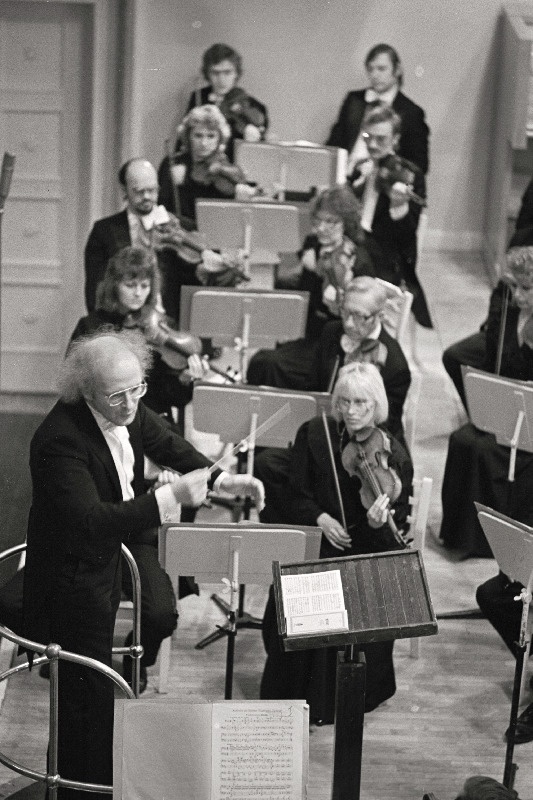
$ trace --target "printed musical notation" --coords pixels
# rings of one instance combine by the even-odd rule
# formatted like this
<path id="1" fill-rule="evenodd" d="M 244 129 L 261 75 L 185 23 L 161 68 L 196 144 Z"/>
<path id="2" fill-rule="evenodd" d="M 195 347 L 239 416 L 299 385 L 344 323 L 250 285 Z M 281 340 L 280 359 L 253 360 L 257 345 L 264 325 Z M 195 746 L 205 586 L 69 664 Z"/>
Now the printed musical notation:
<path id="1" fill-rule="evenodd" d="M 348 619 L 346 610 L 340 570 L 332 570 L 322 572 L 280 576 L 284 611 L 287 627 L 287 634 L 290 635 L 331 631 L 348 630 Z"/>
<path id="2" fill-rule="evenodd" d="M 257 797 L 263 800 L 298 800 L 302 798 L 303 744 L 305 740 L 303 725 L 308 725 L 301 705 L 264 703 L 218 704 L 213 705 L 213 741 L 212 800 L 252 800 Z"/>

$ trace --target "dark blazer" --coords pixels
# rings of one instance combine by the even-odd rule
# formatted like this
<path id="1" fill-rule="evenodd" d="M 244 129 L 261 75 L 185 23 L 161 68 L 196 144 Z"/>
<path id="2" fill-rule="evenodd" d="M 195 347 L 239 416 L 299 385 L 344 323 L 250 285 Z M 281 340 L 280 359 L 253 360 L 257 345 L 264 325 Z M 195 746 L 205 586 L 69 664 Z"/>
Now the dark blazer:
<path id="1" fill-rule="evenodd" d="M 519 345 L 517 329 L 519 315 L 519 308 L 510 302 L 507 311 L 500 373 L 502 377 L 528 381 L 533 380 L 533 350 L 526 345 Z M 501 280 L 491 296 L 486 331 L 486 352 L 484 370 L 491 372 L 495 371 L 503 303 L 504 284 Z"/>
<path id="2" fill-rule="evenodd" d="M 83 400 L 70 406 L 59 400 L 38 429 L 32 440 L 30 451 L 30 466 L 33 488 L 32 504 L 29 517 L 24 592 L 24 636 L 43 643 L 49 641 L 49 603 L 56 573 L 68 555 L 87 563 L 94 572 L 96 581 L 99 569 L 103 569 L 118 552 L 122 543 L 134 542 L 145 530 L 160 525 L 160 518 L 155 495 L 144 493 L 144 455 L 149 456 L 154 462 L 184 472 L 208 466 L 212 463 L 176 434 L 153 412 L 140 403 L 136 417 L 128 429 L 135 459 L 133 485 L 135 496 L 133 500 L 123 501 L 119 479 L 110 450 L 90 410 Z"/>
<path id="3" fill-rule="evenodd" d="M 386 426 L 393 436 L 403 438 L 402 414 L 405 400 L 411 381 L 409 366 L 398 342 L 382 327 L 378 339 L 387 347 L 387 356 L 384 364 L 380 369 L 389 403 L 389 415 Z M 339 320 L 326 323 L 321 334 L 315 356 L 311 389 L 315 391 L 327 391 L 338 358 L 338 368 L 343 367 L 345 360 L 345 354 L 340 345 L 343 329 L 342 322 Z"/>
<path id="4" fill-rule="evenodd" d="M 96 221 L 89 236 L 85 249 L 85 300 L 88 311 L 94 310 L 97 284 L 103 279 L 109 259 L 122 248 L 131 245 L 131 241 L 126 208 L 124 210 L 114 215 Z"/>
<path id="5" fill-rule="evenodd" d="M 426 124 L 424 110 L 399 91 L 392 104 L 394 111 L 401 117 L 402 125 L 398 150 L 398 154 L 416 164 L 425 174 L 429 168 L 429 128 Z M 330 146 L 341 147 L 351 151 L 359 134 L 363 117 L 368 105 L 364 100 L 366 90 L 350 91 L 346 96 L 341 107 L 337 121 L 333 126 L 326 144 Z"/>

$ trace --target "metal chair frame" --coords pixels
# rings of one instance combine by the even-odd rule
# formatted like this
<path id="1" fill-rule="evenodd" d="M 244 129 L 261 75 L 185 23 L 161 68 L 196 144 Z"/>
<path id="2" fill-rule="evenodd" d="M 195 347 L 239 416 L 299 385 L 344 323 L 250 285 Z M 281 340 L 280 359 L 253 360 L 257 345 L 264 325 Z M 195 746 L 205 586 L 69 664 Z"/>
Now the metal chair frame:
<path id="1" fill-rule="evenodd" d="M 58 710 L 59 682 L 58 663 L 61 659 L 97 670 L 108 677 L 114 682 L 128 699 L 138 698 L 139 688 L 140 659 L 144 651 L 140 642 L 140 623 L 141 593 L 139 572 L 135 561 L 129 550 L 122 544 L 122 554 L 125 558 L 131 573 L 133 589 L 133 641 L 131 646 L 113 648 L 113 654 L 129 654 L 133 659 L 133 667 L 132 671 L 134 691 L 116 671 L 97 660 L 64 650 L 57 644 L 44 645 L 17 635 L 7 628 L 0 625 L 0 635 L 22 648 L 40 654 L 33 661 L 33 666 L 48 662 L 50 666 L 49 738 L 48 761 L 48 771 L 44 773 L 33 770 L 14 761 L 0 751 L 0 763 L 21 775 L 46 783 L 51 800 L 57 799 L 57 789 L 61 787 L 77 790 L 99 792 L 112 794 L 114 787 L 104 785 L 81 782 L 61 778 L 57 771 L 58 767 Z M 0 673 L 0 682 L 29 669 L 27 661 Z M 23 553 L 27 548 L 24 542 L 0 553 L 0 563 L 15 555 Z"/>

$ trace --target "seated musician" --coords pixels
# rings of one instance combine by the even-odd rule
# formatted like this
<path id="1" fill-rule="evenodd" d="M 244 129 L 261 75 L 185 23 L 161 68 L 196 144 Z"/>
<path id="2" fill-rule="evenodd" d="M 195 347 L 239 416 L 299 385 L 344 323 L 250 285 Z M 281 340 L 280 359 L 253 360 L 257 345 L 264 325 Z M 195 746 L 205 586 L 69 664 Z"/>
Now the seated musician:
<path id="1" fill-rule="evenodd" d="M 157 221 L 157 206 L 158 184 L 156 170 L 150 162 L 141 158 L 134 158 L 125 163 L 121 168 L 118 175 L 127 205 L 121 212 L 96 221 L 89 236 L 85 250 L 85 298 L 88 311 L 94 311 L 97 286 L 103 278 L 109 259 L 120 249 L 127 246 L 144 247 L 155 251 L 162 277 L 162 296 L 165 309 L 178 322 L 181 286 L 188 284 L 198 285 L 197 266 L 201 258 L 185 259 L 178 255 L 175 245 L 182 240 L 184 233 L 176 219 L 172 218 L 168 224 L 159 225 Z"/>
<path id="2" fill-rule="evenodd" d="M 160 187 L 159 201 L 169 210 L 177 214 L 187 227 L 196 226 L 196 211 L 195 204 L 197 199 L 231 199 L 235 197 L 237 183 L 245 183 L 245 177 L 240 167 L 230 163 L 224 149 L 230 137 L 230 128 L 223 115 L 217 107 L 212 105 L 205 105 L 191 109 L 178 128 L 177 152 L 173 155 L 171 164 L 168 156 L 161 162 L 158 172 Z"/>
<path id="3" fill-rule="evenodd" d="M 320 557 L 325 558 L 373 553 L 396 549 L 402 546 L 387 522 L 387 512 L 393 509 L 395 524 L 400 529 L 405 526 L 413 472 L 409 456 L 398 442 L 383 431 L 380 426 L 388 417 L 388 403 L 383 382 L 376 365 L 365 363 L 352 363 L 342 368 L 333 392 L 331 417 L 325 418 L 333 455 L 332 462 L 323 418 L 316 417 L 300 426 L 291 455 L 290 476 L 283 507 L 278 510 L 286 523 L 319 526 L 323 532 Z M 310 705 L 311 720 L 333 723 L 337 653 L 335 648 L 284 653 L 278 637 L 274 600 L 271 592 L 264 619 L 263 633 L 267 656 L 260 692 L 261 699 L 305 698 Z M 362 645 L 367 663 L 365 710 L 371 711 L 395 693 L 395 679 L 392 655 L 393 641 Z M 381 491 L 368 498 L 361 495 L 362 480 L 354 470 L 355 452 L 362 445 L 371 460 L 376 449 L 388 451 L 389 478 L 394 486 L 391 496 Z M 339 480 L 340 498 L 336 490 L 334 470 Z"/>
<path id="4" fill-rule="evenodd" d="M 398 285 L 404 285 L 414 296 L 412 309 L 417 322 L 425 327 L 432 328 L 430 315 L 425 296 L 416 274 L 417 250 L 417 230 L 422 206 L 425 202 L 426 189 L 424 175 L 416 165 L 396 155 L 401 132 L 401 118 L 390 106 L 378 105 L 367 111 L 362 123 L 362 132 L 367 146 L 368 156 L 356 164 L 351 179 L 353 189 L 362 202 L 361 218 L 364 240 L 363 246 L 372 260 L 377 276 Z"/>
<path id="5" fill-rule="evenodd" d="M 347 174 L 351 173 L 356 162 L 366 155 L 366 145 L 361 133 L 361 123 L 366 112 L 377 103 L 390 106 L 401 119 L 401 132 L 397 151 L 400 156 L 416 164 L 426 174 L 429 164 L 429 130 L 425 120 L 424 111 L 402 92 L 403 75 L 399 53 L 389 44 L 380 43 L 371 48 L 365 59 L 365 64 L 369 85 L 367 89 L 352 91 L 347 94 L 340 109 L 338 118 L 331 131 L 326 145 L 345 148 L 349 154 Z"/>
<path id="6" fill-rule="evenodd" d="M 533 525 L 533 496 L 531 490 L 533 478 L 533 460 L 531 454 L 521 451 L 517 452 L 515 480 L 511 487 L 507 481 L 510 449 L 497 444 L 494 435 L 477 430 L 470 422 L 450 436 L 442 490 L 443 516 L 440 534 L 445 546 L 459 549 L 467 556 L 493 557 L 477 518 L 474 501 L 479 502 L 529 525 Z M 533 247 L 516 247 L 510 249 L 505 260 L 510 276 L 512 300 L 504 317 L 500 295 L 492 298 L 487 325 L 485 371 L 493 372 L 495 368 L 500 332 L 503 336 L 500 374 L 504 377 L 528 381 L 533 380 Z M 502 317 L 506 323 L 501 331 Z"/>
<path id="7" fill-rule="evenodd" d="M 241 54 L 226 44 L 218 43 L 209 47 L 204 53 L 202 59 L 202 74 L 208 84 L 190 95 L 187 111 L 207 103 L 216 105 L 224 115 L 231 129 L 231 134 L 228 144 L 228 155 L 233 161 L 233 140 L 238 139 L 255 142 L 264 138 L 268 125 L 268 115 L 266 106 L 250 95 L 238 85 L 243 72 Z"/>
<path id="8" fill-rule="evenodd" d="M 359 223 L 359 204 L 347 185 L 324 190 L 317 198 L 313 207 L 312 218 L 313 233 L 304 240 L 300 256 L 300 272 L 290 284 L 290 288 L 308 291 L 310 296 L 305 338 L 282 344 L 275 350 L 259 350 L 248 364 L 247 383 L 305 390 L 309 388 L 309 376 L 314 358 L 314 350 L 324 325 L 331 320 L 339 319 L 339 302 L 342 291 L 353 278 L 359 275 L 374 275 L 374 269 L 366 253 L 359 250 L 358 244 L 361 234 Z M 289 288 L 284 283 L 277 288 Z"/>
<path id="9" fill-rule="evenodd" d="M 188 377 L 202 378 L 205 371 L 200 357 L 201 341 L 194 341 L 192 336 L 176 338 L 172 329 L 174 323 L 157 308 L 161 282 L 155 254 L 145 247 L 123 247 L 109 261 L 104 277 L 97 290 L 95 310 L 79 320 L 70 341 L 107 327 L 118 331 L 124 328 L 136 328 L 142 330 L 148 343 L 154 345 L 170 336 L 170 345 L 155 351 L 152 365 L 147 378 L 147 391 L 143 404 L 172 421 L 172 407 L 183 407 L 192 399 L 192 384 Z M 171 345 L 182 342 L 184 351 L 181 355 Z M 197 351 L 187 356 L 191 347 Z"/>

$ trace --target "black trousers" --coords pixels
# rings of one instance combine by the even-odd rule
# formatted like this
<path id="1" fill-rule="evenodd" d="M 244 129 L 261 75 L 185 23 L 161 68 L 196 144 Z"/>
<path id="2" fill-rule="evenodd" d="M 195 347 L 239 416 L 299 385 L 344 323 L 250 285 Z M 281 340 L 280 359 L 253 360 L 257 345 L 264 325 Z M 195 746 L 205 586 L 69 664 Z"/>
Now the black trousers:
<path id="1" fill-rule="evenodd" d="M 445 350 L 442 356 L 442 362 L 448 374 L 452 380 L 462 401 L 466 409 L 467 407 L 466 399 L 461 368 L 462 365 L 474 367 L 480 369 L 484 368 L 486 357 L 486 335 L 484 331 L 480 331 L 453 344 Z"/>
<path id="2" fill-rule="evenodd" d="M 498 633 L 510 651 L 516 656 L 515 644 L 519 638 L 522 609 L 522 603 L 513 599 L 521 592 L 522 585 L 516 582 L 510 582 L 506 575 L 501 572 L 479 586 L 476 592 L 476 599 L 481 611 Z M 533 648 L 533 642 L 530 648 L 530 655 Z"/>

